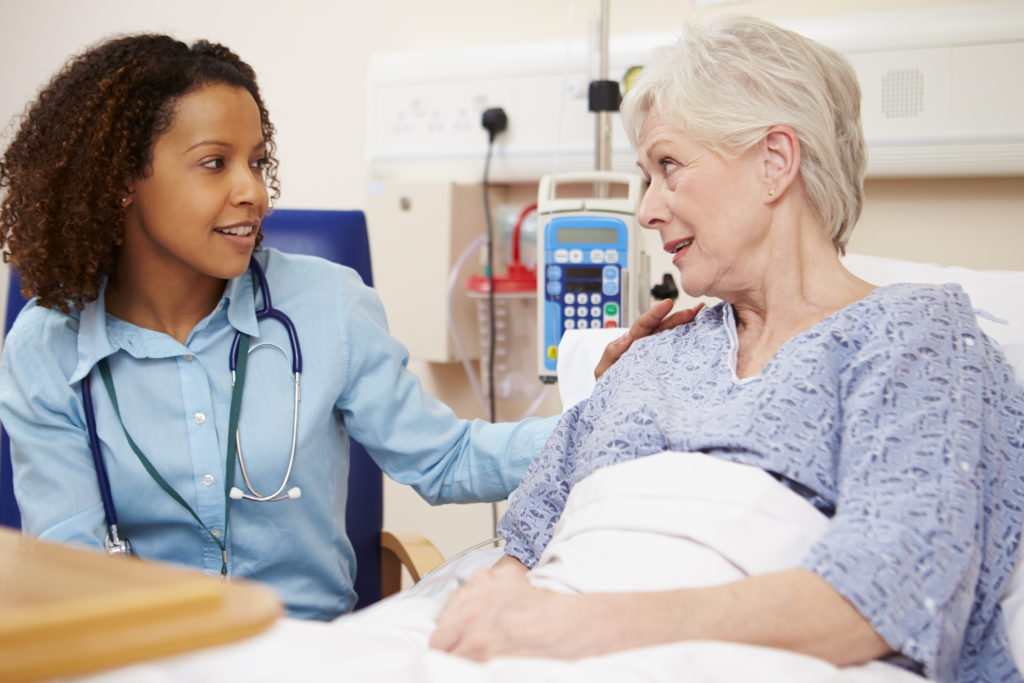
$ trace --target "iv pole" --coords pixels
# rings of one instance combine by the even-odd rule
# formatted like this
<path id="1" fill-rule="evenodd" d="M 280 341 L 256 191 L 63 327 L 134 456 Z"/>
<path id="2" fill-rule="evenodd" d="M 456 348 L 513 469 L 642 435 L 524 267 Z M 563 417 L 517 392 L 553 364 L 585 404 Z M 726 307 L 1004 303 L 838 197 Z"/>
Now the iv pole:
<path id="1" fill-rule="evenodd" d="M 600 14 L 596 49 L 598 56 L 598 70 L 595 80 L 590 83 L 589 92 L 589 110 L 595 112 L 595 154 L 594 167 L 596 171 L 610 171 L 612 166 L 611 150 L 612 120 L 612 113 L 618 111 L 621 99 L 618 81 L 609 80 L 609 46 L 610 0 L 600 0 Z M 605 198 L 609 196 L 609 182 L 598 182 L 594 184 L 594 197 Z"/>
<path id="2" fill-rule="evenodd" d="M 611 169 L 611 135 L 612 111 L 605 109 L 596 111 L 595 142 L 595 170 L 606 171 Z M 609 18 L 610 0 L 600 0 L 600 17 L 598 41 L 599 67 L 597 75 L 598 82 L 608 82 L 609 68 Z M 619 85 L 615 83 L 616 90 Z"/>

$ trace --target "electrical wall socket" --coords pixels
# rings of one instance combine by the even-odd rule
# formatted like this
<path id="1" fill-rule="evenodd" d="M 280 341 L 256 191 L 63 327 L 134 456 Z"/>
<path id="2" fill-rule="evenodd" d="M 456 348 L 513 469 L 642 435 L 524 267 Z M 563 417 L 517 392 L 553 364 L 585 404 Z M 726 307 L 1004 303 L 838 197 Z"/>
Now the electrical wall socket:
<path id="1" fill-rule="evenodd" d="M 1024 173 L 1024 72 L 1017 67 L 1024 62 L 1024 1 L 1011 0 L 812 18 L 783 24 L 844 53 L 856 68 L 863 92 L 862 117 L 869 150 L 869 176 L 901 176 L 1016 175 Z M 492 181 L 536 181 L 544 174 L 594 169 L 596 116 L 587 109 L 588 82 L 595 80 L 585 41 L 520 43 L 441 51 L 376 55 L 371 71 L 369 161 L 375 179 L 448 179 L 460 182 L 480 182 L 488 136 L 479 123 L 482 110 L 500 105 L 509 115 L 509 128 L 496 139 L 491 170 Z M 609 77 L 620 81 L 629 67 L 643 64 L 656 46 L 673 42 L 676 32 L 611 37 L 609 43 Z M 612 171 L 634 169 L 635 158 L 617 116 L 612 124 Z"/>

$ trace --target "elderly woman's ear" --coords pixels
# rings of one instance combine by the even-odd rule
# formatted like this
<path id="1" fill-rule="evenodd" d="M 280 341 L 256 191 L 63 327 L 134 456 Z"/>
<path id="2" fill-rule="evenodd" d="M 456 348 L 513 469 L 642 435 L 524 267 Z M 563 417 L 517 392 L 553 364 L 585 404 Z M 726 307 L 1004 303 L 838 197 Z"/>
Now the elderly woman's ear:
<path id="1" fill-rule="evenodd" d="M 787 190 L 799 177 L 801 157 L 800 142 L 796 133 L 790 126 L 778 125 L 770 127 L 762 141 L 765 169 L 765 199 L 770 204 L 783 195 Z"/>

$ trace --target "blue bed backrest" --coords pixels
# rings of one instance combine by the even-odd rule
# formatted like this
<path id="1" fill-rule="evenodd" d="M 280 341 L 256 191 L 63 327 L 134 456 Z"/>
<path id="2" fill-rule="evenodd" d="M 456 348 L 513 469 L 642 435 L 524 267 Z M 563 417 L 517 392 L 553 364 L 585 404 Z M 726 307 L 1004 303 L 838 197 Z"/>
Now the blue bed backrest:
<path id="1" fill-rule="evenodd" d="M 20 528 L 20 515 L 14 497 L 10 453 L 10 443 L 0 424 L 0 525 L 16 528 Z M 20 293 L 20 281 L 16 270 L 11 267 L 4 325 L 4 333 L 9 330 L 13 322 L 27 301 Z"/>

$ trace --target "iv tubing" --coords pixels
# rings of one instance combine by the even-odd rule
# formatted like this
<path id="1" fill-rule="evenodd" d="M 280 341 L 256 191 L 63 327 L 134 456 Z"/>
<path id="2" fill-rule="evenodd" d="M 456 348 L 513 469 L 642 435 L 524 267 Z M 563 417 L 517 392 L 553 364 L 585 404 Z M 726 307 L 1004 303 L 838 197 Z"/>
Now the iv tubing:
<path id="1" fill-rule="evenodd" d="M 448 325 L 457 351 L 465 371 L 468 377 L 474 394 L 483 410 L 488 408 L 487 400 L 474 370 L 471 365 L 455 323 L 453 315 L 453 297 L 459 275 L 466 259 L 477 249 L 487 242 L 486 236 L 481 235 L 476 238 L 463 252 L 453 266 L 449 276 L 446 301 L 448 313 Z"/>
<path id="2" fill-rule="evenodd" d="M 467 258 L 486 241 L 486 237 L 482 235 L 476 238 L 463 252 L 456 261 L 449 275 L 446 299 L 448 314 L 448 324 L 455 346 L 464 369 L 470 382 L 471 388 L 481 408 L 487 410 L 487 400 L 480 384 L 477 374 L 471 364 L 454 321 L 452 303 L 459 275 Z M 534 414 L 547 396 L 553 385 L 543 385 L 541 390 L 530 405 L 517 419 L 521 420 Z"/>

